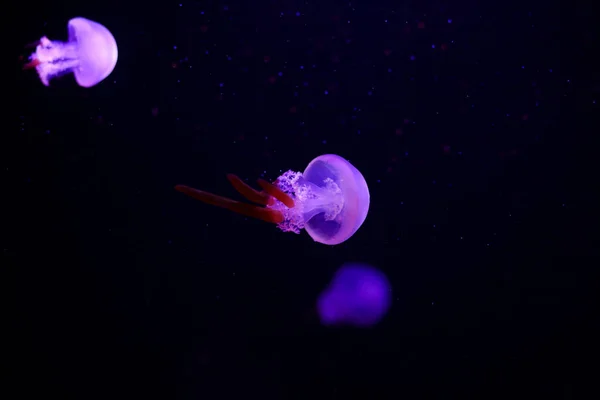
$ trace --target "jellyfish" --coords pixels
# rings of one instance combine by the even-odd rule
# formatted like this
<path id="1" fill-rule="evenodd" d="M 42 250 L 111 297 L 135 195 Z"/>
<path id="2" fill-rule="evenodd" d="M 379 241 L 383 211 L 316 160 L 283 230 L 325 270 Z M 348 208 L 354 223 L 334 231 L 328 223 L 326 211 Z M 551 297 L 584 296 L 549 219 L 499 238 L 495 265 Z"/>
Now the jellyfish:
<path id="1" fill-rule="evenodd" d="M 258 183 L 263 191 L 257 191 L 246 184 L 238 177 L 232 174 L 226 176 L 234 188 L 248 200 L 264 207 L 243 203 L 182 185 L 176 185 L 176 190 L 203 202 L 277 225 L 280 230 L 299 234 L 304 228 L 314 241 L 329 245 L 339 244 L 349 239 L 360 227 L 366 218 L 370 202 L 370 194 L 364 177 L 352 164 L 338 155 L 326 154 L 313 159 L 303 172 L 288 171 L 279 176 L 273 184 L 258 178 Z"/>
<path id="2" fill-rule="evenodd" d="M 323 325 L 349 325 L 357 327 L 368 327 L 377 324 L 385 315 L 390 307 L 391 299 L 391 287 L 385 275 L 376 268 L 363 264 L 352 263 L 343 265 L 336 273 L 329 286 L 322 292 L 317 301 L 317 310 Z"/>
<path id="3" fill-rule="evenodd" d="M 36 52 L 29 57 L 30 62 L 22 68 L 27 69 L 35 68 L 43 84 L 48 87 L 51 79 L 73 72 L 75 79 L 79 86 L 89 88 L 104 80 L 113 70 L 117 62 L 118 54 L 116 42 L 110 31 L 101 24 L 81 17 L 71 19 L 68 23 L 69 42 L 52 41 L 44 36 L 37 43 Z"/>

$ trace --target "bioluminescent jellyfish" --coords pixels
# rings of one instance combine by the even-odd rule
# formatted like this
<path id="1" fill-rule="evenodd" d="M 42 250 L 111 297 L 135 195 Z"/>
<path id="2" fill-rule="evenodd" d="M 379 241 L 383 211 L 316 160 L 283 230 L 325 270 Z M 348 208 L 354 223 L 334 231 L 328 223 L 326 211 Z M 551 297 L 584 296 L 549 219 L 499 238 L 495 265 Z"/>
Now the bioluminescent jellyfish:
<path id="1" fill-rule="evenodd" d="M 336 245 L 349 239 L 361 226 L 367 215 L 370 202 L 370 196 L 366 181 L 360 172 L 344 158 L 330 153 L 318 157 L 311 161 L 303 173 L 289 170 L 277 178 L 274 185 L 259 178 L 258 183 L 264 191 L 256 191 L 235 175 L 229 174 L 227 178 L 237 191 L 249 200 L 265 207 L 247 204 L 181 185 L 177 185 L 175 189 L 196 199 L 212 205 L 228 209 L 240 214 L 276 224 L 281 231 L 299 233 L 304 228 L 316 242 L 331 245 Z"/>
<path id="2" fill-rule="evenodd" d="M 330 284 L 321 294 L 317 302 L 317 310 L 323 325 L 349 325 L 359 327 L 367 327 L 375 325 L 386 315 L 391 303 L 391 287 L 385 275 L 380 271 L 368 265 L 351 263 L 343 265 L 336 273 Z"/>
<path id="3" fill-rule="evenodd" d="M 81 17 L 71 19 L 68 23 L 68 30 L 69 38 L 68 42 L 52 41 L 43 36 L 37 44 L 36 51 L 29 58 L 30 62 L 22 68 L 27 69 L 35 68 L 43 84 L 48 87 L 51 79 L 73 72 L 78 85 L 86 88 L 94 86 L 106 78 L 113 70 L 117 62 L 118 52 L 116 41 L 110 31 L 101 24 Z"/>

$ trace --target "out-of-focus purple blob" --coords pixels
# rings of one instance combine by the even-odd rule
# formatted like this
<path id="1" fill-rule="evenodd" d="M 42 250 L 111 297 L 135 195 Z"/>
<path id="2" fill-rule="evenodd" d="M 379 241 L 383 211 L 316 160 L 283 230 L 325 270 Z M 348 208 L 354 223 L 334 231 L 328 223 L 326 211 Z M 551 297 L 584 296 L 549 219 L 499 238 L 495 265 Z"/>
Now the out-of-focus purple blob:
<path id="1" fill-rule="evenodd" d="M 101 24 L 81 17 L 71 19 L 68 23 L 69 42 L 52 41 L 45 37 L 41 38 L 35 52 L 30 57 L 31 62 L 24 67 L 25 69 L 35 67 L 43 84 L 48 86 L 51 79 L 73 72 L 77 83 L 83 87 L 91 87 L 102 81 L 113 71 L 118 59 L 118 51 L 116 42 L 110 31 Z"/>
<path id="2" fill-rule="evenodd" d="M 372 326 L 379 322 L 387 312 L 391 303 L 391 287 L 385 275 L 380 271 L 370 266 L 363 264 L 345 264 L 337 272 L 330 284 L 321 294 L 317 302 L 317 308 L 322 324 L 327 325 L 350 325 L 360 327 L 367 327 Z"/>
<path id="3" fill-rule="evenodd" d="M 278 201 L 267 207 L 281 212 L 285 220 L 277 226 L 283 231 L 299 233 L 304 228 L 316 242 L 331 245 L 335 245 L 343 242 L 350 238 L 360 227 L 366 218 L 370 203 L 370 195 L 367 184 L 362 174 L 348 161 L 338 155 L 326 154 L 318 157 L 311 161 L 303 173 L 299 172 L 289 171 L 278 177 L 276 182 L 279 189 L 291 195 L 295 202 L 295 207 L 289 208 Z"/>

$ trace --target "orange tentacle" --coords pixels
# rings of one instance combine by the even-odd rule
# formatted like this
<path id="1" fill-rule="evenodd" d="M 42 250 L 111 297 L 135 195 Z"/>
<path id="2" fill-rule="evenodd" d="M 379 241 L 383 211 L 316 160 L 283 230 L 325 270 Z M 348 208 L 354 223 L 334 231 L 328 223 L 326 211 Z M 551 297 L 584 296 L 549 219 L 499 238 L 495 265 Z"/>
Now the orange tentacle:
<path id="1" fill-rule="evenodd" d="M 284 218 L 283 214 L 280 212 L 275 210 L 263 208 L 243 203 L 192 188 L 182 185 L 178 185 L 174 187 L 176 190 L 202 202 L 215 206 L 227 209 L 234 212 L 250 217 L 276 224 L 283 222 Z"/>
<path id="2" fill-rule="evenodd" d="M 35 59 L 28 63 L 27 63 L 23 66 L 23 70 L 33 69 L 34 68 L 38 66 L 42 62 L 38 59 Z"/>
<path id="3" fill-rule="evenodd" d="M 289 208 L 294 208 L 295 204 L 294 200 L 287 194 L 282 191 L 277 187 L 270 183 L 262 179 L 258 179 L 258 183 L 265 192 L 274 197 L 285 205 Z"/>
<path id="4" fill-rule="evenodd" d="M 247 199 L 255 203 L 263 205 L 268 205 L 270 196 L 266 193 L 257 191 L 248 185 L 244 182 L 237 176 L 233 174 L 227 174 L 227 178 L 234 188 Z"/>

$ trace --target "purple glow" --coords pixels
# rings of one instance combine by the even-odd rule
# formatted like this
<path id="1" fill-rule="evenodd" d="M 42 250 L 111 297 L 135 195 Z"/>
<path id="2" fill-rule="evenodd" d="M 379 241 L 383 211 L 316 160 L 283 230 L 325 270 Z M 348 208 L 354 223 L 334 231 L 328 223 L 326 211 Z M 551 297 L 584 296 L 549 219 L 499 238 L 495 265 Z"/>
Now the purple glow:
<path id="1" fill-rule="evenodd" d="M 391 287 L 385 275 L 380 271 L 368 265 L 352 263 L 343 265 L 336 273 L 330 284 L 321 294 L 317 302 L 317 309 L 323 325 L 350 325 L 360 327 L 368 327 L 377 324 L 385 315 L 390 307 L 391 299 Z"/>
<path id="2" fill-rule="evenodd" d="M 116 41 L 108 29 L 96 22 L 80 17 L 71 19 L 68 23 L 69 42 L 52 41 L 45 37 L 41 38 L 35 52 L 29 58 L 31 62 L 25 66 L 25 69 L 35 67 L 42 82 L 45 86 L 49 86 L 49 80 L 73 72 L 78 85 L 84 87 L 92 87 L 106 78 L 113 70 L 117 62 L 118 56 Z"/>
<path id="3" fill-rule="evenodd" d="M 277 187 L 292 197 L 295 203 L 294 208 L 288 208 L 278 200 L 266 207 L 282 212 L 285 220 L 277 226 L 283 231 L 298 233 L 303 229 L 317 242 L 330 245 L 335 245 L 343 242 L 350 238 L 360 227 L 366 218 L 369 208 L 370 196 L 367 184 L 363 176 L 355 167 L 342 157 L 331 154 L 325 154 L 318 157 L 311 161 L 303 173 L 299 172 L 289 171 L 277 178 Z"/>

